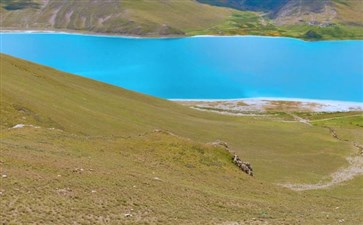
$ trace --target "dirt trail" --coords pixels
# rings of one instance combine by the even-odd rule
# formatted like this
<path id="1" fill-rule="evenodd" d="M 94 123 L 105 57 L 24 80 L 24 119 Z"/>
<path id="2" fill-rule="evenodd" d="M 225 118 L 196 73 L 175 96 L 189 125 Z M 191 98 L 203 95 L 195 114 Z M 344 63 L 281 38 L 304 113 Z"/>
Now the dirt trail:
<path id="1" fill-rule="evenodd" d="M 347 142 L 354 146 L 357 150 L 357 153 L 345 159 L 349 162 L 349 166 L 345 168 L 341 168 L 336 171 L 330 175 L 330 181 L 321 182 L 314 184 L 290 184 L 292 183 L 284 184 L 278 184 L 296 191 L 312 190 L 317 189 L 322 189 L 327 188 L 352 179 L 356 176 L 363 175 L 363 146 L 357 143 L 340 138 L 334 129 L 328 126 L 324 126 L 330 133 L 332 137 L 340 141 Z M 329 118 L 313 120 L 306 119 L 301 117 L 297 115 L 292 112 L 285 112 L 289 115 L 294 118 L 294 121 L 282 121 L 285 122 L 296 122 L 303 123 L 309 126 L 314 126 L 311 122 L 320 121 L 325 121 L 339 118 L 352 117 L 360 116 L 361 115 L 356 115 L 340 116 Z M 215 112 L 216 113 L 229 115 L 240 116 L 258 116 L 252 113 L 250 114 L 235 112 L 224 112 L 219 111 L 221 108 L 216 107 L 216 110 L 210 109 L 203 109 L 198 107 L 192 106 L 192 108 L 203 111 Z M 260 116 L 268 116 L 266 115 L 257 115 Z M 227 108 L 222 108 L 224 110 Z"/>
<path id="2" fill-rule="evenodd" d="M 321 182 L 316 184 L 280 184 L 280 185 L 291 189 L 297 191 L 311 190 L 318 189 L 322 189 L 327 188 L 352 179 L 356 176 L 363 175 L 363 157 L 361 156 L 357 156 L 355 157 L 351 157 L 347 158 L 348 161 L 350 165 L 346 168 L 342 168 L 331 174 L 331 181 L 325 183 Z"/>
<path id="3" fill-rule="evenodd" d="M 286 112 L 287 114 L 291 116 L 298 122 L 300 122 L 306 124 L 310 126 L 312 126 L 312 125 L 308 119 L 305 119 L 292 113 L 288 112 Z"/>
<path id="4" fill-rule="evenodd" d="M 340 116 L 328 118 L 320 119 L 312 120 L 312 122 L 322 121 L 326 121 L 331 120 L 343 118 L 359 117 L 363 115 L 359 114 L 357 115 L 352 115 Z"/>
<path id="5" fill-rule="evenodd" d="M 344 140 L 339 137 L 334 129 L 330 127 L 324 127 L 328 129 L 332 137 L 340 141 L 348 142 L 352 144 L 357 150 L 357 154 L 353 156 L 347 157 L 347 159 L 349 166 L 345 168 L 341 168 L 336 171 L 330 175 L 331 180 L 327 182 L 320 182 L 316 184 L 278 184 L 296 191 L 314 190 L 317 189 L 322 189 L 327 188 L 352 179 L 356 176 L 363 175 L 363 147 L 357 143 L 350 141 Z"/>

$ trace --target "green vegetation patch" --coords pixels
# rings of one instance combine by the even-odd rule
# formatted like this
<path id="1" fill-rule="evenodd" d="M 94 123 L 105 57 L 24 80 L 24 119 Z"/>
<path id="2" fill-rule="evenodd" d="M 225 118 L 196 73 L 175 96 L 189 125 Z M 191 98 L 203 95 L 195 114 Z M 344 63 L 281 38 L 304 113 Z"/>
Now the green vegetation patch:
<path id="1" fill-rule="evenodd" d="M 232 35 L 248 35 L 246 34 L 255 35 L 260 35 L 279 36 L 280 34 L 278 28 L 272 24 L 270 20 L 261 16 L 260 14 L 252 12 L 241 12 L 233 14 L 223 23 L 204 30 L 189 33 L 192 35 L 197 34 L 201 34 Z"/>
<path id="2" fill-rule="evenodd" d="M 203 34 L 208 35 L 250 35 L 273 36 L 283 36 L 303 39 L 312 41 L 323 40 L 349 39 L 356 40 L 363 39 L 363 26 L 356 26 L 341 24 L 333 24 L 325 26 L 308 25 L 304 24 L 278 26 L 270 19 L 261 15 L 262 14 L 251 12 L 242 12 L 240 13 L 235 13 L 231 16 L 223 23 L 204 30 L 190 32 L 189 35 Z"/>
<path id="3" fill-rule="evenodd" d="M 317 26 L 305 25 L 299 25 L 283 26 L 279 27 L 281 32 L 282 36 L 287 36 L 309 40 L 327 40 L 348 39 L 357 40 L 363 39 L 363 27 L 359 26 L 353 26 L 337 24 L 332 24 L 332 25 L 321 27 Z"/>
<path id="4" fill-rule="evenodd" d="M 28 8 L 39 9 L 41 5 L 38 3 L 31 0 L 1 0 L 1 4 L 4 9 L 12 11 L 17 10 L 27 9 Z"/>

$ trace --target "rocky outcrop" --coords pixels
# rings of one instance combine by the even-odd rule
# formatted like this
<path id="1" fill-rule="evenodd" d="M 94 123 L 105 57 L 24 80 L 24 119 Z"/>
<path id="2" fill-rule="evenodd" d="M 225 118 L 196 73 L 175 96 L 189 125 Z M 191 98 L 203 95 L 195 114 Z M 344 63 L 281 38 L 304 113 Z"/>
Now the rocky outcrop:
<path id="1" fill-rule="evenodd" d="M 247 174 L 251 176 L 253 176 L 253 170 L 251 165 L 249 162 L 245 162 L 241 160 L 237 154 L 231 152 L 230 148 L 229 150 L 229 146 L 226 142 L 219 140 L 217 140 L 208 144 L 215 146 L 216 147 L 221 147 L 225 148 L 228 152 L 233 154 L 234 155 L 232 158 L 233 163 L 241 169 L 239 170 L 241 170 Z"/>
<path id="2" fill-rule="evenodd" d="M 235 154 L 233 158 L 233 163 L 239 167 L 242 171 L 251 176 L 253 176 L 253 170 L 251 164 L 247 162 L 243 162 L 238 156 L 238 155 Z"/>

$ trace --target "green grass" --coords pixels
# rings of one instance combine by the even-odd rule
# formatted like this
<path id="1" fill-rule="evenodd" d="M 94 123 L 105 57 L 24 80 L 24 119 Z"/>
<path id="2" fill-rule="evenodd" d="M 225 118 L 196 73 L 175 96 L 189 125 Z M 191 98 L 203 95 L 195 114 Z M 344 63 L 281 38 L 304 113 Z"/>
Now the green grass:
<path id="1" fill-rule="evenodd" d="M 351 111 L 347 112 L 301 112 L 295 113 L 302 117 L 306 119 L 313 120 L 311 121 L 319 120 L 336 119 L 348 117 L 358 117 L 362 115 L 362 112 L 356 111 Z"/>
<path id="2" fill-rule="evenodd" d="M 251 12 L 239 12 L 231 15 L 222 23 L 206 29 L 204 30 L 194 31 L 190 33 L 190 35 L 203 34 L 209 35 L 213 34 L 218 35 L 260 35 L 277 36 L 281 35 L 278 28 L 271 21 L 267 19 L 262 17 L 259 13 Z"/>
<path id="3" fill-rule="evenodd" d="M 357 112 L 357 114 L 345 115 L 341 115 L 334 118 L 332 118 L 317 120 L 313 121 L 313 124 L 317 126 L 328 127 L 334 128 L 341 139 L 349 141 L 353 141 L 361 145 L 363 145 L 363 135 L 362 131 L 363 127 L 363 113 L 361 112 Z"/>
<path id="4" fill-rule="evenodd" d="M 333 24 L 329 26 L 323 27 L 299 24 L 278 26 L 271 20 L 262 17 L 260 14 L 251 12 L 239 12 L 241 13 L 236 13 L 231 16 L 223 23 L 204 30 L 189 32 L 190 35 L 204 34 L 213 35 L 211 34 L 220 35 L 251 35 L 274 36 L 281 36 L 297 38 L 307 40 L 326 40 L 349 39 L 356 39 L 360 40 L 363 39 L 363 26 L 356 26 L 344 24 Z"/>
<path id="5" fill-rule="evenodd" d="M 153 133 L 133 138 L 76 136 L 65 132 L 26 128 L 7 132 L 2 138 L 2 150 L 3 172 L 9 176 L 1 181 L 4 195 L 0 199 L 2 221 L 6 223 L 30 223 L 36 221 L 43 223 L 71 223 L 75 221 L 79 223 L 120 224 L 142 223 L 147 224 L 214 224 L 230 221 L 252 221 L 254 217 L 259 221 L 268 221 L 273 224 L 302 222 L 306 224 L 323 223 L 327 221 L 334 223 L 336 219 L 326 220 L 325 214 L 333 215 L 338 218 L 345 218 L 348 222 L 359 221 L 359 209 L 350 209 L 350 204 L 358 205 L 359 196 L 350 195 L 339 199 L 331 195 L 321 198 L 319 194 L 297 193 L 272 185 L 257 178 L 252 178 L 240 172 L 231 162 L 225 150 L 208 146 L 165 134 Z M 83 168 L 83 173 L 72 172 L 77 168 Z M 133 218 L 125 218 L 125 213 L 131 213 Z M 335 206 L 340 206 L 341 210 L 336 213 Z M 353 188 L 352 193 L 358 193 Z M 341 199 L 348 199 L 347 203 Z"/>
<path id="6" fill-rule="evenodd" d="M 363 26 L 355 26 L 340 24 L 335 24 L 325 27 L 321 27 L 305 25 L 301 25 L 283 26 L 278 28 L 281 30 L 281 35 L 284 36 L 299 38 L 309 40 L 335 40 L 344 39 L 359 40 L 363 39 Z"/>
<path id="7" fill-rule="evenodd" d="M 45 224 L 67 224 L 75 222 L 82 224 L 161 224 L 216 224 L 226 222 L 250 223 L 255 219 L 274 224 L 322 224 L 328 222 L 335 225 L 343 217 L 347 224 L 359 224 L 362 217 L 358 206 L 361 201 L 360 194 L 361 179 L 357 178 L 347 184 L 326 190 L 298 193 L 275 185 L 275 183 L 313 183 L 324 179 L 338 168 L 347 165 L 345 158 L 355 150 L 349 143 L 338 141 L 331 136 L 326 128 L 298 123 L 286 123 L 262 118 L 225 116 L 191 109 L 172 102 L 140 94 L 7 56 L 1 54 L 1 99 L 0 103 L 1 121 L 1 153 L 0 158 L 1 173 L 9 176 L 1 179 L 0 215 L 5 224 L 24 224 L 36 221 Z M 238 170 L 231 161 L 231 155 L 225 149 L 207 144 L 218 139 L 228 142 L 232 151 L 236 152 L 242 160 L 251 162 L 256 177 L 250 177 Z M 41 128 L 28 127 L 17 129 L 8 129 L 19 123 L 30 124 Z M 358 135 L 363 134 L 360 126 L 349 127 Z M 134 214 L 132 218 L 125 218 L 124 213 Z M 77 168 L 82 168 L 83 172 L 72 172 Z M 156 128 L 167 132 L 153 132 Z M 326 214 L 335 215 L 327 220 Z M 336 211 L 335 206 L 340 206 L 341 210 Z"/>

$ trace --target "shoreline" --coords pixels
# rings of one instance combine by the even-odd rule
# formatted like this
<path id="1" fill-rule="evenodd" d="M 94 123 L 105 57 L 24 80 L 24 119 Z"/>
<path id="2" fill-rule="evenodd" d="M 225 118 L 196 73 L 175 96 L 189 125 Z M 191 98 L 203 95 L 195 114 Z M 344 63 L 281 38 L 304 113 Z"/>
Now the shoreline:
<path id="1" fill-rule="evenodd" d="M 272 97 L 253 97 L 249 98 L 243 98 L 223 99 L 168 99 L 166 100 L 175 101 L 182 101 L 189 102 L 187 101 L 194 102 L 215 102 L 222 101 L 220 102 L 237 101 L 246 101 L 250 100 L 269 101 L 277 101 L 298 102 L 318 103 L 333 104 L 346 104 L 357 105 L 363 107 L 363 102 L 348 101 L 340 100 L 334 100 L 314 99 L 296 98 L 292 98 Z"/>
<path id="2" fill-rule="evenodd" d="M 318 42 L 327 42 L 338 41 L 342 42 L 347 41 L 363 41 L 363 40 L 348 39 L 324 40 L 306 40 L 298 38 L 291 37 L 285 36 L 280 36 L 246 35 L 194 35 L 188 36 L 190 35 L 170 36 L 139 36 L 123 34 L 101 33 L 91 32 L 83 31 L 85 32 L 80 32 L 69 30 L 0 30 L 0 34 L 7 34 L 5 33 L 12 34 L 56 34 L 75 35 L 95 37 L 121 38 L 130 39 L 168 39 L 191 38 L 254 38 L 279 39 L 288 39 L 305 42 L 311 43 Z"/>
<path id="3" fill-rule="evenodd" d="M 274 102 L 278 101 L 283 102 L 292 102 L 306 104 L 316 104 L 322 107 L 327 107 L 334 108 L 335 111 L 349 111 L 350 108 L 357 108 L 361 111 L 363 111 L 363 102 L 346 101 L 338 100 L 313 99 L 295 98 L 269 97 L 253 97 L 251 98 L 220 99 L 165 99 L 170 101 L 179 102 L 197 102 L 201 103 L 222 102 L 228 103 L 239 102 L 247 102 L 261 106 L 266 104 L 263 102 Z M 251 38 L 255 37 L 262 38 L 275 38 L 292 39 L 297 41 L 310 42 L 301 39 L 289 37 L 271 36 L 245 35 L 231 35 L 227 36 L 209 35 L 182 36 L 178 37 L 148 37 L 136 36 L 105 34 L 101 33 L 77 32 L 61 30 L 0 30 L 0 34 L 15 34 L 19 35 L 24 34 L 57 34 L 74 35 L 94 37 L 122 38 L 129 39 L 168 39 L 191 38 L 235 38 L 239 37 L 246 38 Z M 363 41 L 363 40 L 335 40 L 338 41 Z M 335 41 L 333 40 L 322 40 L 325 41 Z"/>
<path id="4" fill-rule="evenodd" d="M 121 35 L 109 33 L 102 33 L 86 32 L 82 32 L 63 30 L 0 30 L 0 34 L 57 34 L 74 35 L 87 36 L 100 37 L 119 38 L 141 39 L 145 39 L 154 38 L 154 37 L 132 36 L 134 35 Z M 170 38 L 168 37 L 159 37 L 162 38 Z M 177 38 L 176 35 L 175 38 Z M 172 38 L 174 37 L 169 37 Z"/>
<path id="5" fill-rule="evenodd" d="M 323 112 L 340 112 L 359 111 L 363 112 L 363 102 L 342 101 L 332 100 L 311 99 L 291 98 L 282 98 L 262 97 L 257 98 L 250 98 L 228 99 L 168 99 L 168 100 L 185 105 L 196 107 L 202 109 L 231 111 L 240 113 L 254 111 L 262 112 L 268 109 L 272 110 L 282 108 L 289 111 L 300 111 Z"/>

